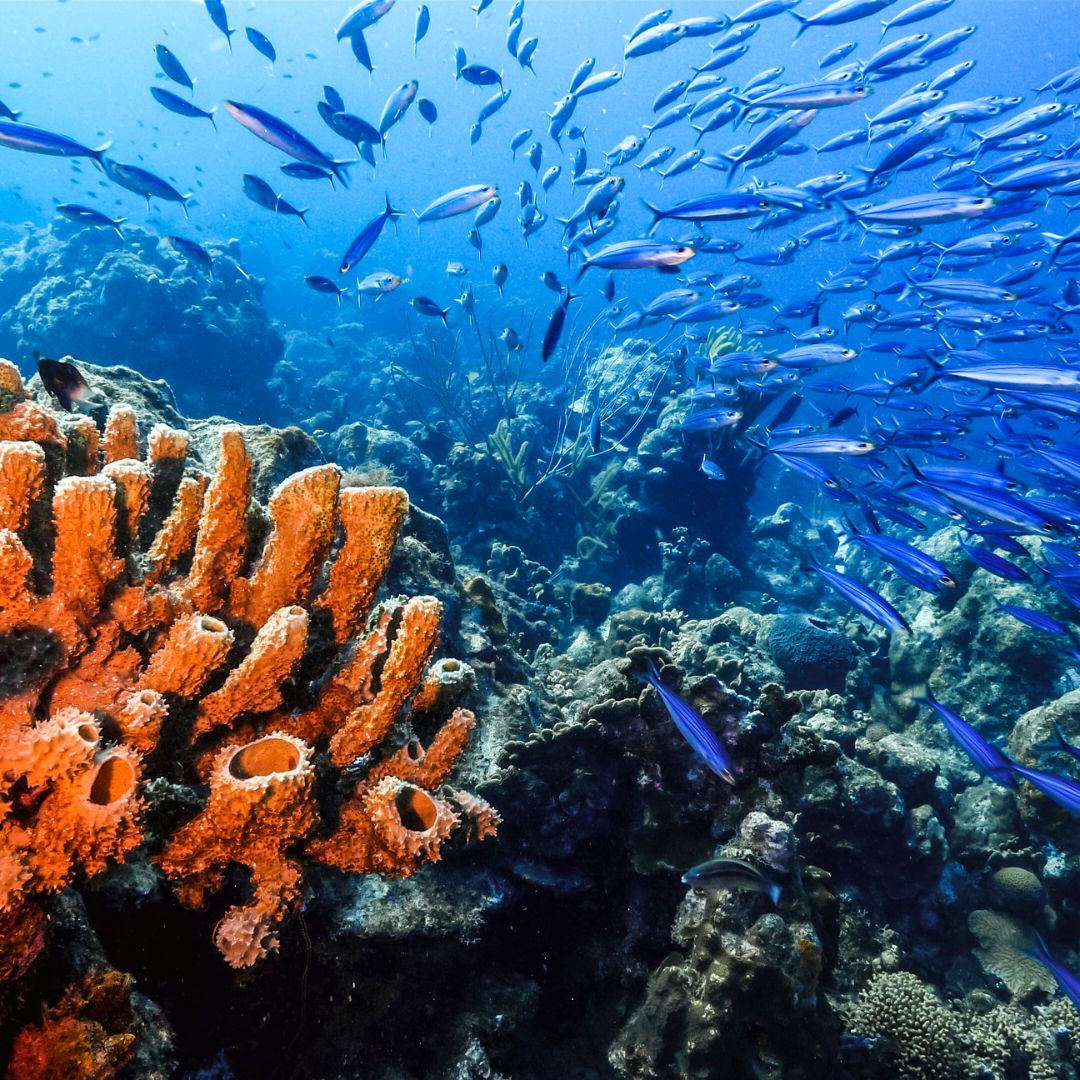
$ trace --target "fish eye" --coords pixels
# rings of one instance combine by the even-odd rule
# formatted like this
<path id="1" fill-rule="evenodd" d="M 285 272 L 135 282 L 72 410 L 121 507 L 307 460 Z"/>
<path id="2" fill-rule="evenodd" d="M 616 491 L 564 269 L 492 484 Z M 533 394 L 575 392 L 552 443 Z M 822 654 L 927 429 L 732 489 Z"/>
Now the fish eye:
<path id="1" fill-rule="evenodd" d="M 955 587 L 957 583 L 950 575 L 944 575 L 939 580 L 940 584 L 947 587 Z"/>

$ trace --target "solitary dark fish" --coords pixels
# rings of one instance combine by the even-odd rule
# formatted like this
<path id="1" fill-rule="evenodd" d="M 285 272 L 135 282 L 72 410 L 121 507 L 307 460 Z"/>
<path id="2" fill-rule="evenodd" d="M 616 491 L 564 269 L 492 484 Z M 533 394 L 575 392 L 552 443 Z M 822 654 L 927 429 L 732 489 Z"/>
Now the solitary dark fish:
<path id="1" fill-rule="evenodd" d="M 283 174 L 295 179 L 306 180 L 328 180 L 334 188 L 334 177 L 332 173 L 318 166 L 311 165 L 301 162 L 290 162 L 280 166 L 280 170 Z"/>
<path id="2" fill-rule="evenodd" d="M 246 35 L 248 40 L 254 48 L 272 63 L 276 61 L 277 56 L 275 47 L 269 39 L 263 33 L 252 27 L 246 27 Z"/>
<path id="3" fill-rule="evenodd" d="M 781 884 L 756 866 L 742 859 L 716 857 L 688 869 L 682 876 L 681 881 L 692 888 L 712 892 L 730 889 L 739 889 L 764 893 L 774 905 L 778 905 L 782 890 Z"/>
<path id="4" fill-rule="evenodd" d="M 444 326 L 448 326 L 447 319 L 449 309 L 443 309 L 436 302 L 425 296 L 416 296 L 410 302 L 412 307 L 420 314 L 430 317 L 439 317 L 442 321 Z"/>
<path id="5" fill-rule="evenodd" d="M 252 174 L 244 174 L 242 181 L 244 193 L 251 201 L 264 208 L 274 212 L 298 217 L 307 225 L 306 216 L 307 210 L 297 209 L 276 193 L 268 183 L 259 177 Z"/>
<path id="6" fill-rule="evenodd" d="M 197 243 L 188 239 L 178 236 L 173 235 L 165 237 L 172 246 L 189 260 L 203 267 L 213 279 L 214 274 L 212 257 L 206 249 Z"/>
<path id="7" fill-rule="evenodd" d="M 357 32 L 350 36 L 350 45 L 355 58 L 363 67 L 369 71 L 369 74 L 373 74 L 373 65 L 365 38 L 362 32 Z"/>
<path id="8" fill-rule="evenodd" d="M 77 403 L 92 400 L 90 387 L 78 369 L 71 363 L 36 357 L 38 372 L 44 387 L 66 412 L 75 412 Z"/>
<path id="9" fill-rule="evenodd" d="M 347 295 L 348 289 L 340 287 L 332 280 L 322 275 L 310 275 L 305 277 L 305 283 L 315 291 L 325 294 L 335 295 L 339 306 L 341 303 L 342 297 Z"/>
<path id="10" fill-rule="evenodd" d="M 579 297 L 567 291 L 563 300 L 556 308 L 550 320 L 543 339 L 541 356 L 543 362 L 547 362 L 554 353 L 557 347 L 564 328 L 569 303 Z"/>

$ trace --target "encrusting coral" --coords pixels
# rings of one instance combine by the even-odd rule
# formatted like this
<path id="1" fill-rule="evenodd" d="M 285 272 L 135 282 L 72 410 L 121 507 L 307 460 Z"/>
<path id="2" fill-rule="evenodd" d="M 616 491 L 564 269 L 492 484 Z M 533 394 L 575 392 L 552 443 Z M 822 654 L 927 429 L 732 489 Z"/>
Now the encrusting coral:
<path id="1" fill-rule="evenodd" d="M 279 484 L 265 511 L 251 500 L 252 462 L 240 430 L 222 430 L 220 462 L 210 479 L 186 465 L 187 433 L 159 426 L 149 433 L 147 460 L 138 460 L 139 432 L 131 409 L 113 408 L 101 436 L 85 416 L 64 425 L 30 399 L 13 364 L 0 363 L 0 774 L 0 917 L 8 918 L 29 900 L 122 859 L 141 843 L 148 782 L 168 764 L 210 785 L 205 809 L 180 827 L 154 857 L 185 905 L 200 906 L 235 863 L 250 870 L 251 900 L 230 909 L 215 930 L 215 942 L 230 965 L 246 967 L 277 947 L 276 929 L 301 901 L 305 857 L 346 870 L 408 876 L 423 862 L 440 858 L 440 847 L 458 828 L 468 840 L 493 833 L 499 816 L 480 799 L 441 788 L 476 722 L 467 710 L 439 711 L 431 694 L 421 695 L 426 728 L 445 720 L 425 752 L 416 739 L 378 754 L 420 687 L 438 640 L 441 605 L 429 596 L 383 605 L 364 635 L 409 503 L 401 488 L 340 489 L 341 471 L 332 464 L 306 469 Z M 315 760 L 328 750 L 333 774 L 370 755 L 381 756 L 337 813 L 336 832 L 320 823 Z"/>

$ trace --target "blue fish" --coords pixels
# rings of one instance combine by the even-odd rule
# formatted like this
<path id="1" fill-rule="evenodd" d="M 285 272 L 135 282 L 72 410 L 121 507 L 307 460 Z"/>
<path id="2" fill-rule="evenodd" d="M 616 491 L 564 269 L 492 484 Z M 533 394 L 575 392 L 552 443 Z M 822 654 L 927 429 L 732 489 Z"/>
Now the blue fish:
<path id="1" fill-rule="evenodd" d="M 1054 958 L 1040 935 L 1036 935 L 1037 940 L 1035 945 L 1028 949 L 1024 950 L 1024 954 L 1038 961 L 1053 975 L 1062 991 L 1069 999 L 1076 1008 L 1080 1009 L 1080 978 Z"/>
<path id="2" fill-rule="evenodd" d="M 933 708 L 945 724 L 952 738 L 968 755 L 975 763 L 979 770 L 1003 786 L 1015 789 L 1018 785 L 1013 774 L 1014 764 L 1004 754 L 989 743 L 969 724 L 929 694 L 919 702 Z"/>
<path id="3" fill-rule="evenodd" d="M 1046 746 L 1053 752 L 1064 753 L 1070 756 L 1075 760 L 1080 762 L 1080 748 L 1068 742 L 1060 726 L 1055 722 L 1052 729 L 1053 734 Z"/>
<path id="4" fill-rule="evenodd" d="M 386 195 L 384 209 L 363 227 L 348 248 L 342 260 L 339 270 L 342 274 L 346 273 L 368 253 L 378 238 L 387 222 L 402 216 L 402 212 L 392 207 L 388 195 Z"/>
<path id="5" fill-rule="evenodd" d="M 1010 767 L 1016 775 L 1025 779 L 1050 799 L 1066 810 L 1074 814 L 1080 814 L 1080 784 L 1074 780 L 1054 774 L 1011 763 Z"/>
<path id="6" fill-rule="evenodd" d="M 850 603 L 873 620 L 886 628 L 911 634 L 911 628 L 898 610 L 878 593 L 853 577 L 834 571 L 813 563 L 810 568 L 816 572 L 836 591 Z"/>
<path id="7" fill-rule="evenodd" d="M 697 710 L 663 684 L 654 664 L 649 660 L 648 671 L 639 677 L 655 689 L 669 715 L 693 750 L 716 775 L 730 784 L 735 784 L 734 766 L 728 753 Z"/>

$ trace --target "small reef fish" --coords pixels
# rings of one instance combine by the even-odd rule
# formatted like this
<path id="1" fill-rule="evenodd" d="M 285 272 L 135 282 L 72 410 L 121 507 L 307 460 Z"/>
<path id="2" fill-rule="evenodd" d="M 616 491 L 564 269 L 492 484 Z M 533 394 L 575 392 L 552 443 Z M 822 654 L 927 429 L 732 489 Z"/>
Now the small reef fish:
<path id="1" fill-rule="evenodd" d="M 333 160 L 286 122 L 256 106 L 227 100 L 224 107 L 235 120 L 265 142 L 296 160 L 321 167 L 331 172 L 347 187 L 347 176 L 344 170 L 348 163 Z"/>
<path id="2" fill-rule="evenodd" d="M 306 284 L 314 291 L 335 296 L 340 307 L 342 298 L 348 295 L 347 289 L 339 286 L 332 280 L 322 275 L 309 275 L 304 278 Z"/>
<path id="3" fill-rule="evenodd" d="M 433 300 L 425 296 L 417 296 L 411 299 L 410 304 L 418 313 L 427 317 L 435 317 L 440 318 L 444 326 L 448 325 L 447 317 L 449 313 L 449 308 L 442 308 Z"/>
<path id="4" fill-rule="evenodd" d="M 775 907 L 779 904 L 783 887 L 781 883 L 757 866 L 743 859 L 724 857 L 714 857 L 685 871 L 681 878 L 682 883 L 692 888 L 708 892 L 715 892 L 730 889 L 748 890 L 763 893 Z"/>
<path id="5" fill-rule="evenodd" d="M 170 235 L 165 238 L 174 248 L 190 261 L 200 266 L 212 277 L 214 276 L 213 258 L 205 248 L 196 242 L 186 238 L 174 235 Z"/>
<path id="6" fill-rule="evenodd" d="M 364 295 L 376 296 L 376 301 L 383 296 L 394 291 L 404 283 L 405 279 L 398 275 L 389 271 L 382 270 L 373 272 L 362 279 L 357 279 L 358 304 Z"/>
<path id="7" fill-rule="evenodd" d="M 46 391 L 54 398 L 65 412 L 77 412 L 79 404 L 92 402 L 93 392 L 83 376 L 74 364 L 64 361 L 59 361 L 36 356 L 37 370 Z"/>
<path id="8" fill-rule="evenodd" d="M 110 141 L 95 149 L 91 149 L 66 136 L 15 121 L 0 120 L 0 145 L 8 148 L 42 155 L 67 157 L 72 158 L 87 157 L 103 167 L 104 155 L 111 145 Z"/>
<path id="9" fill-rule="evenodd" d="M 115 183 L 145 198 L 149 212 L 151 199 L 156 198 L 181 204 L 186 218 L 188 215 L 187 201 L 192 197 L 192 193 L 182 194 L 166 180 L 139 166 L 121 163 L 111 159 L 104 159 L 103 164 L 106 175 Z"/>
<path id="10" fill-rule="evenodd" d="M 493 185 L 475 184 L 458 188 L 432 201 L 423 211 L 414 213 L 419 224 L 431 221 L 444 219 L 466 213 L 483 205 L 497 196 L 499 190 Z"/>

